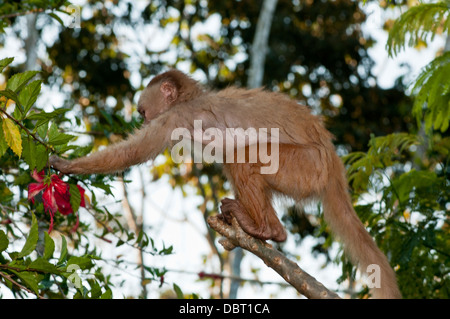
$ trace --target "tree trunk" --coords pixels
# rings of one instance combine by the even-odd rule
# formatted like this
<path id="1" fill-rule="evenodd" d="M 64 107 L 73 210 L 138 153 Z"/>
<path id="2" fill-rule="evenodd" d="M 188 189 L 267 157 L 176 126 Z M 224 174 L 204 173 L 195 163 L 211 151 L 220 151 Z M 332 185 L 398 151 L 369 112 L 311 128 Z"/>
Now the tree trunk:
<path id="1" fill-rule="evenodd" d="M 39 35 L 36 26 L 37 14 L 33 13 L 26 16 L 27 26 L 27 32 L 28 34 L 25 40 L 25 50 L 27 59 L 25 65 L 25 70 L 35 70 L 37 58 L 37 43 Z"/>
<path id="2" fill-rule="evenodd" d="M 249 76 L 247 86 L 250 88 L 256 88 L 261 86 L 263 82 L 265 60 L 268 49 L 268 42 L 272 21 L 276 6 L 278 0 L 264 0 L 257 24 L 254 38 L 251 50 Z"/>

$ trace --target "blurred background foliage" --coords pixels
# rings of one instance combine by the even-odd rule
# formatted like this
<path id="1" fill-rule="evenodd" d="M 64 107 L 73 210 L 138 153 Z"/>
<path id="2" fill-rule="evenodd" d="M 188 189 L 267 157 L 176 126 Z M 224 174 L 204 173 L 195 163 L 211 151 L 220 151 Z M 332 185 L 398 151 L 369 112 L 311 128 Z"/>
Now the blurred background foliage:
<path id="1" fill-rule="evenodd" d="M 449 202 L 449 144 L 448 130 L 423 130 L 412 111 L 415 97 L 409 94 L 402 75 L 391 88 L 382 88 L 373 72 L 374 62 L 367 52 L 375 42 L 361 30 L 367 16 L 363 7 L 368 3 L 377 3 L 386 11 L 398 6 L 407 12 L 415 1 L 367 1 L 337 0 L 333 1 L 279 0 L 272 23 L 267 57 L 265 62 L 263 84 L 269 90 L 284 92 L 304 104 L 309 105 L 315 114 L 320 114 L 333 134 L 339 154 L 345 156 L 357 212 L 390 259 L 399 276 L 400 287 L 406 298 L 449 298 L 450 241 L 448 225 Z M 130 1 L 124 0 L 102 1 L 89 0 L 74 4 L 80 9 L 81 18 L 79 27 L 64 27 L 73 16 L 64 13 L 67 1 L 6 1 L 0 2 L 1 42 L 5 44 L 8 37 L 16 37 L 25 58 L 5 70 L 7 77 L 24 70 L 30 62 L 33 70 L 39 70 L 47 94 L 57 94 L 59 106 L 71 110 L 54 121 L 68 132 L 87 138 L 85 152 L 119 140 L 141 124 L 136 111 L 137 98 L 152 76 L 173 67 L 186 71 L 210 88 L 220 89 L 230 85 L 245 86 L 247 82 L 251 49 L 262 1 L 238 0 L 229 1 L 183 0 Z M 171 185 L 189 196 L 186 187 L 193 187 L 203 200 L 198 209 L 205 221 L 207 216 L 218 211 L 219 200 L 230 192 L 229 186 L 223 178 L 219 165 L 175 165 L 167 154 L 148 171 L 141 169 L 142 174 L 150 175 L 153 182 L 165 176 Z M 324 255 L 328 264 L 336 257 L 328 253 L 333 240 L 315 209 L 311 212 L 293 206 L 283 211 L 283 220 L 298 242 L 311 235 L 318 239 L 312 253 Z M 145 227 L 144 209 L 125 204 L 120 215 L 130 213 L 127 219 L 119 219 L 125 228 L 139 234 Z M 217 273 L 223 274 L 230 270 L 231 257 L 216 246 L 215 235 L 210 229 L 205 237 L 220 265 Z M 141 271 L 141 297 L 147 297 L 148 271 L 160 278 L 160 273 L 147 267 L 141 255 L 137 262 Z M 211 278 L 211 292 L 203 297 L 226 297 L 228 290 L 220 278 Z M 84 177 L 108 192 L 108 176 Z M 436 34 L 445 36 L 449 7 L 437 22 L 444 26 L 431 31 Z M 342 293 L 364 296 L 367 290 L 356 290 L 351 279 Z M 341 279 L 355 278 L 355 270 L 345 261 Z M 429 39 L 420 37 L 413 46 L 426 45 Z M 395 21 L 385 21 L 386 32 L 392 30 Z M 15 172 L 2 170 L 4 180 Z M 29 60 L 33 52 L 38 52 L 34 62 Z M 280 245 L 287 254 L 297 254 Z M 450 93 L 447 85 L 442 96 Z M 123 177 L 125 181 L 130 174 L 128 170 Z M 402 29 L 404 35 L 412 30 Z M 124 195 L 128 186 L 124 183 Z M 2 166 L 7 165 L 3 157 Z"/>

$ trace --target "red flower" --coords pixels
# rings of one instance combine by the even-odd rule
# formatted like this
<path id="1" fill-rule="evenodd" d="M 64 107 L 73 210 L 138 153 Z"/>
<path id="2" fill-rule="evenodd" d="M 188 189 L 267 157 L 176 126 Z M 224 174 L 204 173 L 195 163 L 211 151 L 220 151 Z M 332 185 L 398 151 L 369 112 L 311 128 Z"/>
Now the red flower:
<path id="1" fill-rule="evenodd" d="M 68 215 L 72 213 L 74 212 L 70 203 L 70 191 L 69 193 L 70 188 L 68 184 L 64 183 L 57 175 L 53 174 L 51 177 L 51 183 L 53 186 L 55 190 L 54 196 L 59 212 L 64 215 Z"/>
<path id="2" fill-rule="evenodd" d="M 85 195 L 85 189 L 78 185 L 76 185 L 79 190 L 81 198 L 80 207 L 85 207 L 85 198 L 84 193 Z"/>
<path id="3" fill-rule="evenodd" d="M 50 225 L 48 233 L 52 232 L 54 214 L 58 211 L 63 215 L 68 215 L 74 212 L 70 202 L 70 189 L 69 185 L 63 182 L 58 175 L 54 174 L 51 175 L 49 180 L 44 178 L 44 170 L 38 173 L 35 169 L 31 176 L 38 182 L 36 183 L 31 183 L 28 187 L 28 199 L 34 203 L 35 199 L 35 196 L 43 190 L 42 201 L 43 199 L 44 209 L 50 216 Z M 80 206 L 85 207 L 84 195 L 85 191 L 81 186 L 77 185 L 80 192 L 81 198 Z M 72 230 L 73 231 L 77 229 L 79 221 L 77 216 L 77 220 L 76 224 Z"/>

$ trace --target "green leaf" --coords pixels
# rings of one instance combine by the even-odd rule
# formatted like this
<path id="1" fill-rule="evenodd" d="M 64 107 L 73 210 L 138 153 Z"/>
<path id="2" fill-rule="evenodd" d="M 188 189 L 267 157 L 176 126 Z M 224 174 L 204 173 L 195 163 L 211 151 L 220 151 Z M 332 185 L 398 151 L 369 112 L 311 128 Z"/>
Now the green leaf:
<path id="1" fill-rule="evenodd" d="M 61 115 L 69 111 L 71 109 L 60 108 L 51 112 L 47 112 L 39 111 L 37 114 L 36 112 L 30 113 L 30 114 L 27 118 L 31 119 L 32 120 L 41 120 L 48 119 L 46 120 L 52 119 L 57 116 Z"/>
<path id="2" fill-rule="evenodd" d="M 407 264 L 411 259 L 411 256 L 414 249 L 418 247 L 420 243 L 420 239 L 418 235 L 414 233 L 407 236 L 406 235 L 406 239 L 402 245 L 400 251 L 398 259 L 398 263 L 401 265 Z"/>
<path id="3" fill-rule="evenodd" d="M 122 240 L 120 238 L 116 244 L 116 247 L 118 247 L 124 244 L 125 242 Z"/>
<path id="4" fill-rule="evenodd" d="M 30 232 L 28 235 L 26 242 L 18 256 L 20 258 L 27 256 L 32 253 L 35 249 L 38 241 L 38 225 L 37 220 L 34 214 L 32 214 L 32 222 Z"/>
<path id="5" fill-rule="evenodd" d="M 173 288 L 176 293 L 178 299 L 184 299 L 184 295 L 182 291 L 179 286 L 174 283 L 173 286 Z"/>
<path id="6" fill-rule="evenodd" d="M 9 244 L 9 241 L 5 233 L 1 230 L 0 231 L 0 253 L 5 250 L 6 250 Z"/>
<path id="7" fill-rule="evenodd" d="M 420 188 L 429 188 L 436 184 L 438 179 L 437 175 L 433 172 L 429 171 L 417 171 L 413 169 L 410 171 L 401 175 L 400 177 L 393 181 L 393 186 L 396 191 L 396 193 L 401 204 L 406 204 L 411 196 L 416 196 L 414 191 Z"/>
<path id="8" fill-rule="evenodd" d="M 34 170 L 35 167 L 36 169 L 36 145 L 34 141 L 30 136 L 26 136 L 22 141 L 22 157 L 27 164 L 29 165 L 29 169 L 30 171 Z"/>
<path id="9" fill-rule="evenodd" d="M 428 132 L 432 128 L 444 132 L 448 129 L 450 120 L 449 112 L 450 100 L 450 78 L 448 75 L 450 71 L 450 52 L 445 52 L 443 55 L 436 58 L 424 68 L 421 73 L 417 78 L 412 89 L 412 93 L 416 96 L 413 107 L 413 113 L 419 126 L 423 120 L 425 123 L 425 128 Z"/>
<path id="10" fill-rule="evenodd" d="M 63 263 L 66 260 L 68 251 L 67 248 L 67 242 L 64 236 L 62 236 L 62 243 L 60 257 L 58 261 L 58 265 L 59 264 Z"/>
<path id="11" fill-rule="evenodd" d="M 19 128 L 16 125 L 12 120 L 8 118 L 4 118 L 2 122 L 2 126 L 5 139 L 10 148 L 12 149 L 14 153 L 20 157 L 22 152 L 22 141 Z"/>
<path id="12" fill-rule="evenodd" d="M 43 125 L 37 126 L 36 124 L 36 128 L 34 130 L 41 139 L 44 140 L 47 138 L 48 127 L 49 127 L 48 123 L 43 123 Z"/>
<path id="13" fill-rule="evenodd" d="M 46 231 L 44 234 L 44 251 L 43 258 L 47 260 L 51 258 L 52 258 L 55 248 L 55 244 L 53 240 L 48 234 Z"/>
<path id="14" fill-rule="evenodd" d="M 98 299 L 101 295 L 102 294 L 100 285 L 99 284 L 97 281 L 89 281 L 89 284 L 91 288 L 90 295 L 91 295 L 90 298 L 94 299 Z"/>
<path id="15" fill-rule="evenodd" d="M 17 104 L 20 106 L 19 109 L 22 113 L 22 107 L 19 98 L 15 92 L 9 89 L 5 89 L 0 91 L 0 95 L 5 97 L 8 99 L 12 100 Z"/>
<path id="16" fill-rule="evenodd" d="M 69 191 L 71 195 L 70 198 L 70 203 L 72 208 L 74 212 L 78 211 L 81 201 L 81 195 L 79 190 L 77 186 L 72 184 L 69 184 Z"/>
<path id="17" fill-rule="evenodd" d="M 49 156 L 48 151 L 45 147 L 45 146 L 41 144 L 37 144 L 36 147 L 35 159 L 36 161 L 36 169 L 37 171 L 41 171 L 46 165 L 48 161 Z"/>
<path id="18" fill-rule="evenodd" d="M 137 238 L 136 241 L 136 242 L 139 246 L 143 238 L 144 232 L 141 230 L 139 233 Z"/>
<path id="19" fill-rule="evenodd" d="M 27 268 L 31 271 L 35 271 L 47 273 L 58 274 L 61 272 L 56 268 L 56 266 L 52 264 L 42 257 L 38 257 L 38 258 L 30 263 Z"/>
<path id="20" fill-rule="evenodd" d="M 108 289 L 101 295 L 100 299 L 112 299 L 112 291 L 109 289 Z"/>
<path id="21" fill-rule="evenodd" d="M 74 138 L 74 136 L 62 133 L 59 132 L 58 128 L 55 123 L 52 123 L 48 132 L 49 142 L 50 144 L 55 145 L 59 145 L 68 143 L 68 142 Z"/>
<path id="22" fill-rule="evenodd" d="M 28 116 L 27 114 L 27 119 L 33 120 L 37 120 L 36 127 L 38 127 L 49 122 L 51 120 L 58 116 L 60 116 L 70 110 L 68 109 L 57 109 L 49 113 L 41 111 L 38 113 L 32 111 Z"/>
<path id="23" fill-rule="evenodd" d="M 48 13 L 48 15 L 55 19 L 57 21 L 64 27 L 65 27 L 64 23 L 60 17 L 54 13 Z"/>
<path id="24" fill-rule="evenodd" d="M 3 131 L 3 129 L 0 129 L 0 157 L 3 156 L 9 147 L 6 141 Z M 0 118 L 0 123 L 2 123 L 3 118 Z"/>
<path id="25" fill-rule="evenodd" d="M 84 256 L 73 256 L 71 257 L 70 257 L 67 263 L 67 266 L 74 264 L 78 265 L 81 269 L 88 269 L 94 266 L 94 265 L 92 262 L 91 258 Z"/>
<path id="26" fill-rule="evenodd" d="M 91 186 L 102 189 L 105 193 L 107 195 L 113 195 L 113 194 L 111 190 L 111 185 L 109 185 L 99 182 L 94 182 L 90 184 L 93 185 Z"/>
<path id="27" fill-rule="evenodd" d="M 24 109 L 24 113 L 26 114 L 30 109 L 36 101 L 37 98 L 41 90 L 41 85 L 42 81 L 38 80 L 35 80 L 28 85 L 20 92 L 19 96 L 19 100 Z"/>
<path id="28" fill-rule="evenodd" d="M 14 196 L 10 189 L 3 183 L 0 183 L 0 202 L 2 202 L 2 204 L 7 204 L 9 203 L 13 200 Z"/>
<path id="29" fill-rule="evenodd" d="M 4 68 L 9 65 L 9 64 L 13 62 L 14 58 L 15 57 L 10 57 L 12 58 L 5 58 L 1 60 L 0 61 L 0 72 L 3 72 Z"/>
<path id="30" fill-rule="evenodd" d="M 37 295 L 39 295 L 38 282 L 38 276 L 37 274 L 33 272 L 23 271 L 17 271 L 9 270 L 12 272 L 18 277 L 19 277 L 24 284 L 29 288 Z"/>
<path id="31" fill-rule="evenodd" d="M 7 81 L 7 85 L 6 88 L 11 90 L 15 92 L 16 93 L 20 91 L 37 73 L 40 73 L 37 71 L 27 71 L 22 73 L 18 73 L 14 75 Z"/>

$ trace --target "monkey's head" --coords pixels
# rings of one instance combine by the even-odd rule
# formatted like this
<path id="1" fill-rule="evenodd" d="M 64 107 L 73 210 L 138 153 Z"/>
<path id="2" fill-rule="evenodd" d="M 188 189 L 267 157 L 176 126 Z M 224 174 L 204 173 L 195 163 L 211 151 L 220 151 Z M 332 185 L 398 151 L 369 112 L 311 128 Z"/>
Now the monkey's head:
<path id="1" fill-rule="evenodd" d="M 185 74 L 177 70 L 171 70 L 154 77 L 143 91 L 138 102 L 138 111 L 144 119 L 144 123 L 146 124 L 178 103 L 189 101 L 201 94 L 202 90 L 196 81 Z"/>

